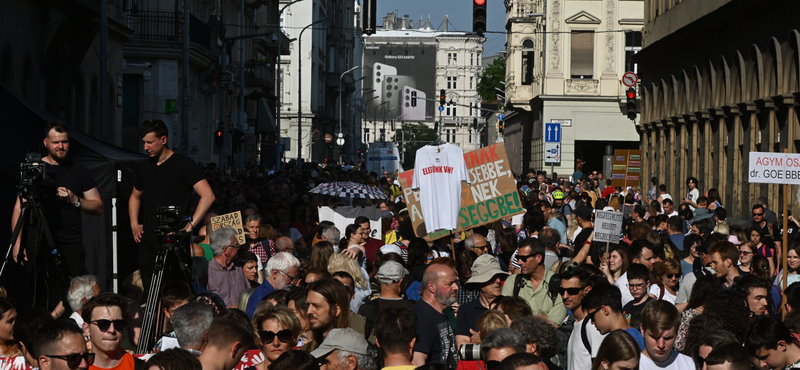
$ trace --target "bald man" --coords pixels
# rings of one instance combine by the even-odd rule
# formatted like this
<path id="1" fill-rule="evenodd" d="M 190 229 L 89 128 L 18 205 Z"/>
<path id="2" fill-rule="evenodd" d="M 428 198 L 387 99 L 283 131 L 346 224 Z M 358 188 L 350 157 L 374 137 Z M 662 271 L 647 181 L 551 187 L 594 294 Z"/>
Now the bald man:
<path id="1" fill-rule="evenodd" d="M 286 252 L 294 255 L 295 247 L 293 241 L 288 237 L 278 237 L 275 242 L 276 252 Z"/>
<path id="2" fill-rule="evenodd" d="M 428 363 L 440 363 L 452 368 L 456 368 L 458 357 L 454 332 L 447 317 L 443 312 L 446 307 L 456 302 L 458 289 L 456 272 L 450 266 L 435 264 L 427 267 L 422 282 L 422 298 L 414 305 L 413 312 L 418 316 L 417 331 L 417 340 L 415 344 L 412 362 L 414 366 L 422 366 Z"/>

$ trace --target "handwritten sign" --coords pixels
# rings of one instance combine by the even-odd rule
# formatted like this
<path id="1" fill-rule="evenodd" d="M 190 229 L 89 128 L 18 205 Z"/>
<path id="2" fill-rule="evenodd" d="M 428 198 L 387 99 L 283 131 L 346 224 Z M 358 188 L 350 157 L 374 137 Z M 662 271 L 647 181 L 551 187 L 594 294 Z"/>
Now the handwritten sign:
<path id="1" fill-rule="evenodd" d="M 511 170 L 504 145 L 501 143 L 466 153 L 464 157 L 472 184 L 461 183 L 461 209 L 459 213 L 459 226 L 457 232 L 488 224 L 498 220 L 518 214 L 524 211 L 519 195 L 516 189 L 516 183 Z M 434 240 L 449 235 L 450 231 L 441 231 L 429 234 L 425 228 L 418 191 L 410 190 L 415 170 L 408 170 L 398 175 L 403 194 L 416 235 L 429 240 Z"/>
<path id="2" fill-rule="evenodd" d="M 239 245 L 245 245 L 246 241 L 245 238 L 245 234 L 242 217 L 240 211 L 230 213 L 211 218 L 210 225 L 211 223 L 211 231 L 226 227 L 233 228 L 236 232 Z"/>
<path id="3" fill-rule="evenodd" d="M 612 186 L 619 187 L 637 186 L 640 182 L 641 166 L 641 150 L 615 150 L 613 159 L 611 180 L 612 178 Z"/>
<path id="4" fill-rule="evenodd" d="M 598 210 L 595 213 L 594 241 L 603 242 L 608 242 L 614 244 L 619 244 L 623 219 L 623 213 L 608 211 L 602 211 Z"/>

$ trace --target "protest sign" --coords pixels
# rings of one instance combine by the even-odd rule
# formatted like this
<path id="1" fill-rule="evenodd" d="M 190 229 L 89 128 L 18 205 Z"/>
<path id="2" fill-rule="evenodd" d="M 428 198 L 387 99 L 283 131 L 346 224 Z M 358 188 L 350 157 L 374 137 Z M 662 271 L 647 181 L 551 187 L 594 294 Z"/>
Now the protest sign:
<path id="1" fill-rule="evenodd" d="M 612 167 L 612 173 L 611 177 L 612 181 L 612 186 L 617 187 L 639 186 L 641 167 L 641 150 L 615 150 Z"/>
<path id="2" fill-rule="evenodd" d="M 607 211 L 601 211 L 599 210 L 595 212 L 594 242 L 606 242 L 615 244 L 619 244 L 623 220 L 623 214 L 619 212 Z"/>
<path id="3" fill-rule="evenodd" d="M 750 183 L 764 183 L 781 184 L 800 185 L 800 154 L 792 153 L 751 152 L 750 152 L 749 157 L 748 179 Z"/>
<path id="4" fill-rule="evenodd" d="M 341 234 L 341 237 L 345 237 L 345 230 L 348 225 L 353 224 L 356 217 L 363 216 L 369 218 L 372 231 L 369 236 L 376 239 L 382 239 L 381 211 L 378 207 L 361 207 L 339 206 L 334 208 L 325 206 L 318 208 L 319 219 L 333 222 Z M 337 245 L 338 241 L 332 244 Z"/>
<path id="5" fill-rule="evenodd" d="M 212 217 L 210 222 L 211 226 L 211 232 L 218 229 L 225 227 L 229 227 L 235 229 L 237 234 L 237 238 L 240 246 L 244 246 L 246 242 L 245 238 L 245 234 L 242 217 L 240 211 L 230 213 L 214 217 Z"/>
<path id="6" fill-rule="evenodd" d="M 465 153 L 464 157 L 472 184 L 461 183 L 461 209 L 459 213 L 459 225 L 457 232 L 488 224 L 495 221 L 518 214 L 524 211 L 509 163 L 504 145 L 501 143 Z M 415 170 L 408 170 L 398 175 L 404 198 L 416 235 L 431 241 L 450 234 L 449 230 L 429 234 L 424 225 L 419 193 L 410 189 Z"/>

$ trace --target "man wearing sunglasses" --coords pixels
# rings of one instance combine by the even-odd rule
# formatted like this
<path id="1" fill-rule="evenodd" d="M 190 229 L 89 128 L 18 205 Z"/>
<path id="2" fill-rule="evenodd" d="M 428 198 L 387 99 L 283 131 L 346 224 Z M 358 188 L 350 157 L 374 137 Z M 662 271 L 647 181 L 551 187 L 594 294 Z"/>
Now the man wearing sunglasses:
<path id="1" fill-rule="evenodd" d="M 134 370 L 135 364 L 134 357 L 122 349 L 121 345 L 125 329 L 127 325 L 128 303 L 122 296 L 110 292 L 106 292 L 90 299 L 84 306 L 82 312 L 84 335 L 90 338 L 93 352 L 95 356 L 95 362 L 91 365 L 93 369 Z"/>
<path id="2" fill-rule="evenodd" d="M 550 296 L 548 289 L 551 280 L 554 274 L 545 268 L 544 259 L 545 249 L 537 239 L 529 238 L 518 243 L 518 253 L 517 257 L 520 267 L 520 274 L 512 275 L 506 279 L 502 291 L 503 296 L 518 296 L 526 301 L 532 309 L 532 313 L 546 318 L 556 325 L 560 325 L 568 313 L 560 296 Z"/>
<path id="3" fill-rule="evenodd" d="M 89 353 L 80 328 L 70 321 L 66 320 L 61 320 L 48 323 L 39 330 L 33 346 L 33 352 L 38 354 L 38 359 L 39 368 L 43 370 L 86 370 L 94 363 L 95 353 Z"/>
<path id="4" fill-rule="evenodd" d="M 502 282 L 510 275 L 502 270 L 496 257 L 488 254 L 484 254 L 476 259 L 471 266 L 471 278 L 464 284 L 479 290 L 479 295 L 476 299 L 461 306 L 457 317 L 456 336 L 457 344 L 459 348 L 463 345 L 470 343 L 470 338 L 477 330 L 477 322 L 479 317 L 490 308 L 491 304 L 497 297 L 501 295 L 502 287 Z"/>
<path id="5" fill-rule="evenodd" d="M 572 331 L 570 335 L 567 348 L 568 358 L 567 370 L 589 370 L 603 340 L 605 336 L 600 333 L 588 317 L 588 312 L 582 305 L 583 298 L 592 290 L 594 285 L 609 284 L 602 275 L 594 276 L 582 267 L 576 266 L 562 272 L 559 293 L 565 307 L 571 311 L 575 319 Z"/>
<path id="6" fill-rule="evenodd" d="M 623 330 L 627 332 L 632 336 L 639 346 L 639 351 L 644 350 L 644 340 L 640 331 L 632 327 L 627 321 L 621 306 L 621 296 L 620 289 L 613 285 L 609 284 L 599 284 L 586 294 L 583 300 L 582 305 L 587 313 L 588 318 L 596 327 L 600 334 L 605 335 L 617 330 Z"/>

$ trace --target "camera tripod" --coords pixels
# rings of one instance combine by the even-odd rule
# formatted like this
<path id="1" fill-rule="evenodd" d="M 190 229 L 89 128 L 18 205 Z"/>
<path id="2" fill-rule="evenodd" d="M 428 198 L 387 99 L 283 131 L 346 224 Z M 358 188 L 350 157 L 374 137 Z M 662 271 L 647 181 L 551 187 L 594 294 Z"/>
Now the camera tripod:
<path id="1" fill-rule="evenodd" d="M 55 274 L 65 292 L 69 285 L 68 274 L 61 253 L 55 244 L 52 233 L 44 216 L 41 205 L 34 195 L 35 190 L 26 186 L 20 185 L 18 188 L 18 197 L 20 204 L 20 213 L 10 239 L 9 246 L 0 269 L 0 277 L 3 274 L 14 246 L 21 233 L 23 225 L 25 224 L 25 217 L 30 215 L 31 207 L 34 211 L 34 216 L 38 218 L 39 222 L 39 232 L 37 232 L 37 243 L 34 244 L 34 248 L 38 248 L 38 236 L 43 234 L 56 271 Z M 45 276 L 45 283 L 52 280 L 53 275 L 46 265 L 42 265 Z M 24 250 L 28 248 L 21 244 L 17 257 L 19 261 L 23 256 Z M 34 253 L 34 267 L 40 263 L 38 253 Z M 51 309 L 49 300 L 50 295 L 48 290 L 46 306 Z M 34 273 L 37 273 L 36 268 L 34 268 Z M 34 293 L 37 288 L 34 285 Z M 46 258 L 41 260 L 46 262 Z"/>
<path id="2" fill-rule="evenodd" d="M 137 350 L 137 354 L 147 354 L 155 342 L 156 329 L 162 327 L 164 323 L 162 315 L 159 314 L 161 306 L 159 296 L 164 274 L 167 267 L 168 256 L 172 254 L 175 258 L 186 282 L 191 286 L 191 269 L 181 250 L 180 240 L 189 235 L 178 230 L 158 230 L 159 245 L 157 251 L 154 267 L 154 272 L 151 281 L 148 293 Z"/>

